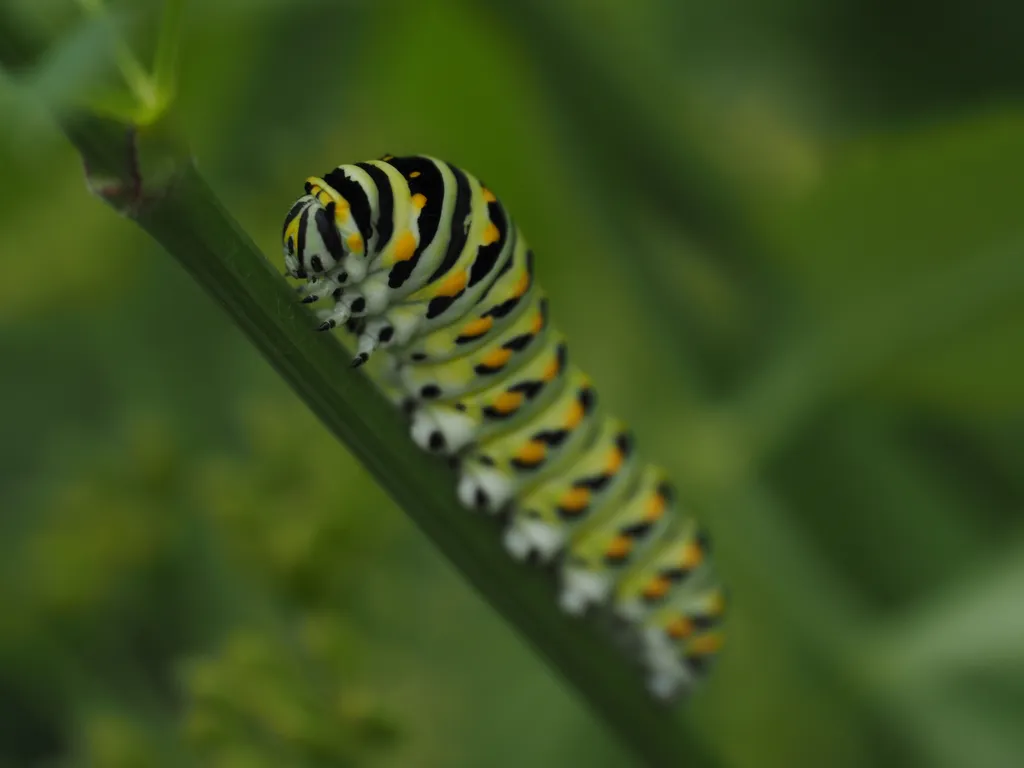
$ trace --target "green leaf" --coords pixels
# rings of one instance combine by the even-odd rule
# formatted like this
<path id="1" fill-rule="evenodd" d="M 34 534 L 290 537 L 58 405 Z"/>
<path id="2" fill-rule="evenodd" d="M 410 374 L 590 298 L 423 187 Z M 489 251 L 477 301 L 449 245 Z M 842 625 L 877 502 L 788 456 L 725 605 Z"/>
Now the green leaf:
<path id="1" fill-rule="evenodd" d="M 871 682 L 875 699 L 913 733 L 934 766 L 953 768 L 966 765 L 993 768 L 1017 764 L 1024 747 L 1024 732 L 1019 726 L 1024 713 L 1024 614 L 1021 610 L 1021 596 L 1024 592 L 1024 547 L 1020 544 L 1009 550 L 1003 562 L 986 569 L 968 583 L 951 590 L 888 628 L 866 647 L 860 663 L 866 680 Z"/>
<path id="2" fill-rule="evenodd" d="M 818 189 L 789 210 L 770 212 L 781 220 L 778 230 L 791 275 L 811 309 L 805 321 L 809 329 L 821 330 L 818 348 L 831 357 L 829 376 L 838 377 L 837 386 L 867 379 L 878 397 L 929 401 L 943 408 L 970 413 L 1018 413 L 1024 405 L 1024 358 L 1017 352 L 1024 347 L 1024 217 L 1020 213 L 1020 200 L 1024 198 L 1024 115 L 1012 110 L 947 124 L 908 136 L 879 137 L 843 156 Z"/>

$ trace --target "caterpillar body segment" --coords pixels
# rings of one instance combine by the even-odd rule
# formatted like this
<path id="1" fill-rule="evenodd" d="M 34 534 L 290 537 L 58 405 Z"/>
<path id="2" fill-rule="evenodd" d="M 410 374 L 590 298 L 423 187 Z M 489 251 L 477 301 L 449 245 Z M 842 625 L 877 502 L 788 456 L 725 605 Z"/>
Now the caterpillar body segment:
<path id="1" fill-rule="evenodd" d="M 562 587 L 560 602 L 566 611 L 576 614 L 584 613 L 591 605 L 604 603 L 612 593 L 614 587 L 634 563 L 666 537 L 671 519 L 672 491 L 662 471 L 658 468 L 648 465 L 643 471 L 638 481 L 626 496 L 574 536 L 562 569 Z"/>
<path id="2" fill-rule="evenodd" d="M 520 495 L 560 470 L 591 440 L 596 428 L 596 394 L 587 376 L 577 369 L 571 369 L 563 390 L 552 403 L 538 413 L 525 424 L 509 432 L 503 432 L 474 447 L 460 460 L 457 490 L 460 501 L 469 508 L 492 513 L 500 512 L 514 495 Z"/>
<path id="3" fill-rule="evenodd" d="M 539 292 L 515 321 L 484 344 L 478 345 L 464 356 L 437 363 L 408 364 L 401 366 L 399 373 L 405 391 L 417 393 L 422 400 L 450 400 L 467 393 L 491 388 L 493 383 L 502 381 L 514 373 L 533 358 L 534 349 L 542 343 L 549 330 L 547 300 Z"/>
<path id="4" fill-rule="evenodd" d="M 707 536 L 692 517 L 673 519 L 674 530 L 663 538 L 633 567 L 627 571 L 617 583 L 614 598 L 614 612 L 625 621 L 640 621 L 675 598 L 677 594 L 714 577 L 709 558 Z"/>
<path id="5" fill-rule="evenodd" d="M 509 375 L 487 388 L 450 400 L 440 400 L 434 397 L 423 397 L 424 388 L 436 386 L 430 383 L 420 386 L 405 401 L 406 409 L 412 412 L 411 434 L 414 440 L 422 449 L 445 455 L 453 455 L 472 442 L 479 443 L 497 434 L 506 432 L 520 425 L 561 393 L 566 381 L 568 368 L 568 349 L 563 336 L 556 333 L 548 336 L 535 351 L 536 356 Z M 392 380 L 400 388 L 402 363 L 395 363 Z"/>
<path id="6" fill-rule="evenodd" d="M 667 605 L 655 613 L 641 625 L 641 648 L 642 660 L 648 672 L 648 688 L 657 698 L 670 699 L 689 688 L 706 673 L 711 662 L 723 644 L 724 636 L 720 626 L 725 609 L 725 597 L 720 587 L 710 587 L 698 592 L 682 591 Z"/>
<path id="7" fill-rule="evenodd" d="M 485 288 L 484 293 L 464 317 L 425 336 L 403 341 L 404 346 L 394 352 L 404 362 L 420 363 L 440 362 L 467 354 L 499 332 L 523 311 L 534 285 L 533 274 L 533 255 L 522 238 L 517 236 L 515 247 L 498 266 L 493 281 Z"/>
<path id="8" fill-rule="evenodd" d="M 603 417 L 595 438 L 570 465 L 546 482 L 518 497 L 510 525 L 505 534 L 506 549 L 517 559 L 536 557 L 542 562 L 549 562 L 562 553 L 574 532 L 602 513 L 608 505 L 631 480 L 636 468 L 629 434 L 624 424 L 610 417 Z"/>

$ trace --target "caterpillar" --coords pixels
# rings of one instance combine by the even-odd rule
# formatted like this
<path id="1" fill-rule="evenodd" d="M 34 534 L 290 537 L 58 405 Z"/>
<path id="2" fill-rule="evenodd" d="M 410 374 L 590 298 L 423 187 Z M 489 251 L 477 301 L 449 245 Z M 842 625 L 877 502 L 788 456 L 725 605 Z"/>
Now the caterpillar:
<path id="1" fill-rule="evenodd" d="M 534 254 L 504 206 L 487 186 L 463 169 L 429 156 L 386 157 L 337 167 L 324 176 L 307 178 L 304 193 L 288 210 L 282 232 L 286 275 L 304 281 L 298 289 L 304 303 L 332 303 L 317 313 L 320 331 L 343 327 L 355 335 L 355 367 L 364 364 L 379 349 L 384 360 L 381 387 L 409 415 L 411 437 L 423 450 L 449 457 L 457 471 L 457 496 L 464 506 L 504 520 L 504 547 L 516 559 L 551 565 L 558 576 L 560 607 L 577 616 L 597 606 L 610 611 L 632 634 L 650 694 L 671 702 L 703 676 L 722 644 L 725 597 L 711 564 L 707 532 L 680 509 L 674 489 L 662 470 L 641 460 L 629 428 L 606 412 L 590 379 L 571 359 L 564 336 L 550 323 L 548 299 L 534 280 Z"/>

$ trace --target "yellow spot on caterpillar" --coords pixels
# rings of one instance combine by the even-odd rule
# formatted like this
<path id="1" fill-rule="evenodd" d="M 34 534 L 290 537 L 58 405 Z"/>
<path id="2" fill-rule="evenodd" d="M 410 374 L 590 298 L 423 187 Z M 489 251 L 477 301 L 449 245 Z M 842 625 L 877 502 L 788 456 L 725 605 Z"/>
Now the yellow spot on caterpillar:
<path id="1" fill-rule="evenodd" d="M 514 458 L 521 463 L 529 465 L 536 465 L 540 463 L 545 459 L 547 451 L 546 445 L 542 442 L 534 440 L 530 440 L 517 452 Z"/>
<path id="2" fill-rule="evenodd" d="M 659 493 L 655 493 L 648 499 L 644 513 L 643 522 L 655 522 L 663 516 L 666 506 L 664 497 Z"/>
<path id="3" fill-rule="evenodd" d="M 709 602 L 708 611 L 711 615 L 720 615 L 724 612 L 725 606 L 725 598 L 722 592 L 718 591 L 712 597 Z"/>
<path id="4" fill-rule="evenodd" d="M 654 600 L 663 597 L 669 590 L 671 586 L 671 582 L 667 579 L 662 577 L 657 577 L 647 584 L 642 593 L 644 597 L 650 600 Z"/>
<path id="5" fill-rule="evenodd" d="M 496 198 L 492 191 L 487 188 L 483 188 L 482 191 L 485 202 L 490 203 L 496 202 Z"/>
<path id="6" fill-rule="evenodd" d="M 575 487 L 564 493 L 558 503 L 559 507 L 568 512 L 579 512 L 586 508 L 590 502 L 591 493 L 586 487 Z"/>
<path id="7" fill-rule="evenodd" d="M 578 400 L 574 400 L 571 406 L 564 422 L 565 428 L 571 430 L 578 426 L 585 414 L 583 406 Z"/>
<path id="8" fill-rule="evenodd" d="M 624 457 L 621 451 L 617 447 L 609 453 L 605 468 L 605 473 L 609 475 L 613 475 L 619 471 L 622 465 Z"/>
<path id="9" fill-rule="evenodd" d="M 513 355 L 512 350 L 501 347 L 488 353 L 481 361 L 481 364 L 491 369 L 499 368 L 505 365 Z"/>
<path id="10" fill-rule="evenodd" d="M 535 315 L 531 324 L 530 333 L 534 335 L 538 334 L 544 329 L 544 312 L 538 311 Z"/>
<path id="11" fill-rule="evenodd" d="M 426 204 L 427 200 L 426 196 L 420 193 L 416 193 L 418 194 L 413 195 L 411 199 L 412 205 L 418 210 L 422 210 Z"/>
<path id="12" fill-rule="evenodd" d="M 618 535 L 611 541 L 606 552 L 608 558 L 619 560 L 628 557 L 633 547 L 633 540 L 628 536 Z"/>
<path id="13" fill-rule="evenodd" d="M 409 260 L 414 254 L 416 247 L 416 239 L 410 231 L 406 230 L 399 238 L 396 244 L 394 252 L 394 261 L 399 262 Z"/>
<path id="14" fill-rule="evenodd" d="M 521 296 L 529 289 L 531 281 L 530 275 L 526 270 L 524 272 L 513 288 L 512 287 L 510 298 L 517 298 Z"/>
<path id="15" fill-rule="evenodd" d="M 349 213 L 349 203 L 344 199 L 340 199 L 336 201 L 335 212 L 335 221 L 340 224 L 344 223 L 348 219 Z"/>
<path id="16" fill-rule="evenodd" d="M 421 176 L 421 172 L 419 171 L 413 171 L 409 174 L 409 178 L 417 178 Z"/>
<path id="17" fill-rule="evenodd" d="M 448 277 L 436 290 L 435 296 L 442 297 L 452 297 L 464 290 L 468 281 L 467 273 L 463 270 Z"/>
<path id="18" fill-rule="evenodd" d="M 460 332 L 460 336 L 471 337 L 477 337 L 487 332 L 493 325 L 493 317 L 489 317 L 480 318 L 465 325 Z"/>
<path id="19" fill-rule="evenodd" d="M 685 546 L 679 562 L 679 567 L 685 570 L 689 570 L 700 564 L 703 558 L 703 553 L 699 546 L 695 543 L 691 542 Z"/>
<path id="20" fill-rule="evenodd" d="M 681 616 L 672 621 L 666 628 L 666 632 L 672 639 L 679 640 L 686 638 L 693 632 L 693 625 L 691 621 L 685 617 Z"/>
<path id="21" fill-rule="evenodd" d="M 687 648 L 688 652 L 697 655 L 710 655 L 719 651 L 724 643 L 724 637 L 722 633 L 718 632 L 713 632 L 701 636 L 694 639 Z"/>
<path id="22" fill-rule="evenodd" d="M 389 161 L 394 159 L 394 155 L 389 154 L 382 156 L 381 160 L 385 162 Z"/>
<path id="23" fill-rule="evenodd" d="M 363 249 L 363 241 L 361 235 L 358 233 L 352 233 L 347 239 L 347 244 L 350 251 L 355 252 L 361 252 Z"/>
<path id="24" fill-rule="evenodd" d="M 503 392 L 494 400 L 493 408 L 503 414 L 508 414 L 518 409 L 522 404 L 524 397 L 523 393 L 513 392 Z"/>
<path id="25" fill-rule="evenodd" d="M 343 199 L 341 195 L 321 178 L 315 177 L 308 177 L 305 181 L 311 188 L 309 193 L 317 198 L 323 204 L 333 201 L 340 203 Z"/>
<path id="26" fill-rule="evenodd" d="M 497 226 L 492 222 L 490 222 L 484 231 L 482 239 L 483 245 L 490 245 L 496 242 L 500 239 L 500 232 Z"/>

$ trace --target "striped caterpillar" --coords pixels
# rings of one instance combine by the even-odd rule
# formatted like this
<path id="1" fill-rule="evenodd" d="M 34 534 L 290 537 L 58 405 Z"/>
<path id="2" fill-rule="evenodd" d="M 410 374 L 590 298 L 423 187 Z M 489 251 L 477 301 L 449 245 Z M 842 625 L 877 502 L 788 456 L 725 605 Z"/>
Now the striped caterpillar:
<path id="1" fill-rule="evenodd" d="M 708 556 L 708 538 L 692 517 L 682 514 L 665 472 L 639 458 L 629 429 L 605 411 L 589 378 L 571 360 L 565 339 L 549 321 L 548 300 L 533 278 L 533 253 L 497 197 L 469 172 L 427 156 L 389 157 L 337 167 L 322 178 L 310 178 L 284 220 L 283 239 L 287 275 L 305 281 L 299 288 L 303 303 L 333 303 L 318 313 L 321 331 L 343 326 L 357 336 L 354 365 L 362 365 L 379 349 L 386 362 L 384 389 L 410 415 L 412 440 L 424 450 L 451 458 L 458 472 L 457 498 L 469 509 L 503 516 L 505 547 L 513 557 L 557 566 L 560 607 L 574 615 L 603 605 L 633 630 L 650 692 L 659 699 L 673 700 L 700 677 L 722 644 L 723 593 Z"/>

